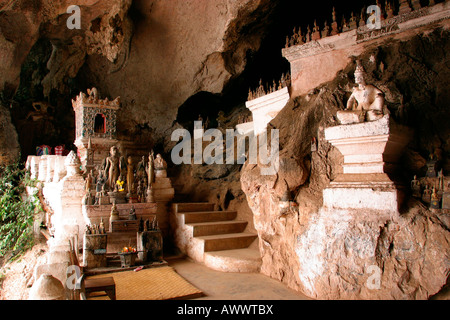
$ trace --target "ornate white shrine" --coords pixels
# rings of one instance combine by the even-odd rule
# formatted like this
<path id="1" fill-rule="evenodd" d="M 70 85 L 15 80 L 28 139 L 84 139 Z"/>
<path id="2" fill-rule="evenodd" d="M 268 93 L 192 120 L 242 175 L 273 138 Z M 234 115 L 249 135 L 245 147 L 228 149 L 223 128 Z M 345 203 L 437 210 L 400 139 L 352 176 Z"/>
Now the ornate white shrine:
<path id="1" fill-rule="evenodd" d="M 99 99 L 97 89 L 88 90 L 88 95 L 82 92 L 77 96 L 76 100 L 72 100 L 73 108 L 75 112 L 76 130 L 76 139 L 74 143 L 77 148 L 83 167 L 88 159 L 89 149 L 95 150 L 95 157 L 92 153 L 89 157 L 93 159 L 95 165 L 98 165 L 108 154 L 111 147 L 119 142 L 116 137 L 116 126 L 117 112 L 120 108 L 120 96 L 113 101 L 107 99 Z"/>
<path id="2" fill-rule="evenodd" d="M 269 122 L 273 120 L 278 114 L 286 105 L 290 98 L 289 87 L 284 87 L 284 88 L 252 100 L 246 102 L 246 107 L 252 112 L 253 116 L 253 120 L 254 132 L 255 136 L 259 135 L 265 131 Z"/>

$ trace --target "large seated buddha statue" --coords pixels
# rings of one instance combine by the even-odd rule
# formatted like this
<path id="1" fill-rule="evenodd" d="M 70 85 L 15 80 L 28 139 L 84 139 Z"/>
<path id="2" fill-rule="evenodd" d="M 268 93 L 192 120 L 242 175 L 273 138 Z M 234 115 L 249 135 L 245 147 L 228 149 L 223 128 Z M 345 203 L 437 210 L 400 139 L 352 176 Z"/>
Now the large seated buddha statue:
<path id="1" fill-rule="evenodd" d="M 366 83 L 366 73 L 359 60 L 357 62 L 357 67 L 355 73 L 355 81 L 358 86 L 354 88 L 352 94 L 348 100 L 346 109 L 343 111 L 338 111 L 337 116 L 338 119 L 341 124 L 349 124 L 360 123 L 366 121 L 373 121 L 381 119 L 384 115 L 388 113 L 386 106 L 383 92 L 374 86 Z"/>

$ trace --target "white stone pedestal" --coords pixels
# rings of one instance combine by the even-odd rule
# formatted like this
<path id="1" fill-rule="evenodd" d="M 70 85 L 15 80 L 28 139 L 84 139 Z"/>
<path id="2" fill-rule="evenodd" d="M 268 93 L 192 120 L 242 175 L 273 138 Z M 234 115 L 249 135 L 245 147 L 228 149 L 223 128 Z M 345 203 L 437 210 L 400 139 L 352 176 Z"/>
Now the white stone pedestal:
<path id="1" fill-rule="evenodd" d="M 267 124 L 275 118 L 278 114 L 286 105 L 290 98 L 290 95 L 288 87 L 284 88 L 274 92 L 250 101 L 246 101 L 246 107 L 251 111 L 253 116 L 254 131 L 255 137 L 267 129 Z"/>
<path id="2" fill-rule="evenodd" d="M 355 208 L 360 209 L 364 208 L 371 209 L 397 211 L 402 203 L 404 197 L 403 186 L 395 177 L 398 170 L 398 162 L 405 147 L 412 137 L 412 131 L 408 128 L 397 124 L 387 115 L 380 120 L 350 125 L 342 125 L 325 129 L 325 138 L 344 155 L 343 173 L 337 177 L 323 193 L 325 207 L 334 208 Z"/>
<path id="3" fill-rule="evenodd" d="M 155 170 L 155 180 L 152 184 L 153 195 L 154 201 L 159 202 L 170 202 L 174 198 L 175 194 L 174 188 L 172 186 L 170 178 L 167 177 L 167 170 Z"/>

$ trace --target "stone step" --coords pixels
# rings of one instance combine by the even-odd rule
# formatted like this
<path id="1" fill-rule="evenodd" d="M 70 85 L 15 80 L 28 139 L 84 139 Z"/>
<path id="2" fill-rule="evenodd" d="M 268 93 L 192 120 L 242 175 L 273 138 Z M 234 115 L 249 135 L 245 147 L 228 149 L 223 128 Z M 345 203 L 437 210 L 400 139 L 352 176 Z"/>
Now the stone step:
<path id="1" fill-rule="evenodd" d="M 195 237 L 202 236 L 223 234 L 232 233 L 239 233 L 243 232 L 248 224 L 248 221 L 232 221 L 205 222 L 199 223 L 193 223 L 187 224 L 187 228 L 188 227 L 192 228 L 192 235 Z"/>
<path id="2" fill-rule="evenodd" d="M 173 205 L 173 209 L 175 213 L 193 212 L 206 211 L 213 211 L 214 209 L 214 204 L 210 203 L 202 202 L 198 203 L 174 203 Z"/>
<path id="3" fill-rule="evenodd" d="M 169 195 L 174 196 L 175 192 L 173 188 L 163 188 L 157 189 L 159 188 L 154 188 L 153 191 L 155 196 L 158 195 Z"/>
<path id="4" fill-rule="evenodd" d="M 184 214 L 184 223 L 187 224 L 193 223 L 210 222 L 224 221 L 228 221 L 236 219 L 237 215 L 237 211 L 203 211 L 201 212 L 185 212 L 180 214 Z"/>
<path id="5" fill-rule="evenodd" d="M 210 252 L 205 252 L 204 257 L 204 264 L 208 267 L 214 270 L 224 272 L 232 272 L 255 273 L 259 273 L 261 268 L 262 260 L 258 249 L 250 248 L 243 248 L 245 249 L 226 250 Z"/>
<path id="6" fill-rule="evenodd" d="M 172 184 L 170 178 L 158 178 L 152 183 L 152 187 L 155 188 L 172 188 Z"/>
<path id="7" fill-rule="evenodd" d="M 223 250 L 228 250 L 237 249 L 248 248 L 257 237 L 257 235 L 252 233 L 232 233 L 234 234 L 211 235 L 207 236 L 195 237 L 195 238 L 204 242 L 204 252 L 218 251 Z"/>

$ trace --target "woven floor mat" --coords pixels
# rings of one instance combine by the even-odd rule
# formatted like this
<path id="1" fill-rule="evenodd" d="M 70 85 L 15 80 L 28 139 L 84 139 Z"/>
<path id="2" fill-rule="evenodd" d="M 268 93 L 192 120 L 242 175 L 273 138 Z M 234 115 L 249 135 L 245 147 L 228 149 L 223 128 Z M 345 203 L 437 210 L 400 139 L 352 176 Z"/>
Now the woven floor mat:
<path id="1" fill-rule="evenodd" d="M 171 267 L 159 267 L 155 268 L 144 269 L 138 272 L 132 271 L 126 271 L 93 276 L 88 277 L 88 279 L 107 277 L 113 277 L 116 285 L 116 300 L 161 300 L 188 299 L 202 296 L 202 292 L 183 278 Z M 95 296 L 88 298 L 88 300 L 99 300 L 108 299 L 107 297 Z"/>

